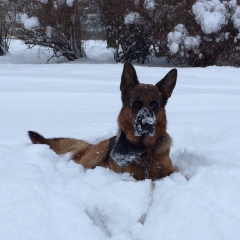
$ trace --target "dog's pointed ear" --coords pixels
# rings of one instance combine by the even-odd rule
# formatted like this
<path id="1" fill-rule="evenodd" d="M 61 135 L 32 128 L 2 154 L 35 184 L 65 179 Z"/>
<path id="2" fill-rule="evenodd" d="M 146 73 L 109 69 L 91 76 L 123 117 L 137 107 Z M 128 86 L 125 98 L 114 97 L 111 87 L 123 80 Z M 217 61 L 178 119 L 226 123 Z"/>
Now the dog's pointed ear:
<path id="1" fill-rule="evenodd" d="M 156 84 L 156 85 L 161 93 L 166 99 L 166 100 L 171 97 L 171 95 L 176 84 L 177 78 L 177 69 L 172 69 L 163 79 Z"/>
<path id="2" fill-rule="evenodd" d="M 129 62 L 125 62 L 123 69 L 121 80 L 120 89 L 122 93 L 122 96 L 126 95 L 129 91 L 133 89 L 139 83 L 135 69 L 131 63 Z"/>

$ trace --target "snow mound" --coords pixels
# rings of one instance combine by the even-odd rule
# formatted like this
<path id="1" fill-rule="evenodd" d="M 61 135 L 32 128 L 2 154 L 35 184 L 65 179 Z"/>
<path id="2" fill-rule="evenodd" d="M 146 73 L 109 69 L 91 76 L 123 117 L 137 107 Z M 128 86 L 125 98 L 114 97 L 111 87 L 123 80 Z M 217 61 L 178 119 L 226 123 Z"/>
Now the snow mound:
<path id="1" fill-rule="evenodd" d="M 1 196 L 5 196 L 0 199 L 0 220 L 2 224 L 0 235 L 1 239 L 11 239 L 17 235 L 24 239 L 79 239 L 79 237 L 85 239 L 106 239 L 111 235 L 127 234 L 139 224 L 139 219 L 147 210 L 149 203 L 149 198 L 151 187 L 150 181 L 136 182 L 127 174 L 119 175 L 114 173 L 107 169 L 101 168 L 97 168 L 94 170 L 84 170 L 82 166 L 67 160 L 67 156 L 59 157 L 46 146 L 42 145 L 25 145 L 19 150 L 12 148 L 8 148 L 1 146 L 0 178 L 1 186 Z M 12 225 L 15 226 L 13 230 Z"/>
<path id="2" fill-rule="evenodd" d="M 17 235 L 24 239 L 87 239 L 91 240 L 112 239 L 130 239 L 153 240 L 161 238 L 166 239 L 202 239 L 202 235 L 206 239 L 232 239 L 236 236 L 240 236 L 239 221 L 240 208 L 239 204 L 240 198 L 240 169 L 227 169 L 204 165 L 190 169 L 184 161 L 188 160 L 193 166 L 205 161 L 199 156 L 194 156 L 185 152 L 180 154 L 176 153 L 173 159 L 177 160 L 179 165 L 183 165 L 186 172 L 189 168 L 188 180 L 180 172 L 153 183 L 148 180 L 137 182 L 127 174 L 117 174 L 107 169 L 99 167 L 93 170 L 84 170 L 82 166 L 68 160 L 68 156 L 58 156 L 45 145 L 24 145 L 8 147 L 1 146 L 0 177 L 1 189 L 0 210 L 0 218 L 1 224 L 0 235 L 1 239 L 14 239 Z"/>

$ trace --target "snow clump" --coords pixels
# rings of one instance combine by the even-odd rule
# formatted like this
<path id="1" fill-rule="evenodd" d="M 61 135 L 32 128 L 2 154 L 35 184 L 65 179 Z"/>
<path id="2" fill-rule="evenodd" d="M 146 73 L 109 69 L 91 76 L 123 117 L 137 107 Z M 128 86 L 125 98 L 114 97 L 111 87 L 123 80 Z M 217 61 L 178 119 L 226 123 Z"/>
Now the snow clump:
<path id="1" fill-rule="evenodd" d="M 37 17 L 31 17 L 29 18 L 27 14 L 23 13 L 25 14 L 22 14 L 21 19 L 21 21 L 26 29 L 30 30 L 34 28 L 39 26 L 39 21 Z"/>
<path id="2" fill-rule="evenodd" d="M 46 34 L 48 38 L 51 38 L 52 36 L 52 27 L 51 26 L 47 26 L 46 29 Z"/>
<path id="3" fill-rule="evenodd" d="M 70 7 L 74 6 L 73 5 L 74 0 L 66 0 L 66 4 Z"/>
<path id="4" fill-rule="evenodd" d="M 237 6 L 235 9 L 235 11 L 232 17 L 233 24 L 236 29 L 238 29 L 239 33 L 240 31 L 240 6 Z"/>
<path id="5" fill-rule="evenodd" d="M 210 1 L 204 0 L 200 1 L 198 1 L 192 6 L 192 10 L 195 16 L 196 22 L 200 25 L 203 32 L 207 34 L 215 33 L 221 30 L 222 27 L 227 24 L 230 17 L 230 14 L 225 4 L 223 3 L 219 0 L 212 0 Z"/>
<path id="6" fill-rule="evenodd" d="M 155 7 L 155 0 L 145 0 L 144 3 L 144 7 L 148 10 L 153 10 Z"/>
<path id="7" fill-rule="evenodd" d="M 168 35 L 168 47 L 170 51 L 172 54 L 176 54 L 179 50 L 181 48 L 185 48 L 188 50 L 192 50 L 197 53 L 200 42 L 200 37 L 198 36 L 192 37 L 194 36 L 189 36 L 188 32 L 184 25 L 182 24 L 178 24 L 174 29 L 174 31 L 170 32 Z"/>
<path id="8" fill-rule="evenodd" d="M 133 24 L 138 23 L 141 17 L 139 13 L 137 12 L 131 12 L 125 16 L 124 23 L 127 24 Z"/>

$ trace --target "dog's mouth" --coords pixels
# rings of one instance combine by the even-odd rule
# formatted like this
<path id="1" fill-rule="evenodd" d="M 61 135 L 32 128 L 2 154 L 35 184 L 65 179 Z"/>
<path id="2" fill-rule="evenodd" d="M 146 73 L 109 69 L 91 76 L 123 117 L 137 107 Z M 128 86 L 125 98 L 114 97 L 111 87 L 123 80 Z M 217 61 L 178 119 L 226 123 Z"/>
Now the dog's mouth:
<path id="1" fill-rule="evenodd" d="M 135 136 L 147 136 L 151 137 L 153 136 L 155 132 L 156 122 L 156 118 L 155 114 L 150 112 L 147 108 L 142 108 L 137 114 L 135 119 L 134 126 Z"/>

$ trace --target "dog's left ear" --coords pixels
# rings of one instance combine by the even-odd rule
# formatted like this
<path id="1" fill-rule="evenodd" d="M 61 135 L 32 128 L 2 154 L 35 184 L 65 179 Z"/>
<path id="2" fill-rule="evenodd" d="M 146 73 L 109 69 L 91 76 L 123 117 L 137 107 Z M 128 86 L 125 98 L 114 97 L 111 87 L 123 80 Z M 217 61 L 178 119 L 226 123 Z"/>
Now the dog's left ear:
<path id="1" fill-rule="evenodd" d="M 163 79 L 156 84 L 156 85 L 161 93 L 166 99 L 166 100 L 171 97 L 171 95 L 176 84 L 177 76 L 177 69 L 172 69 Z"/>
<path id="2" fill-rule="evenodd" d="M 139 83 L 135 69 L 131 63 L 129 62 L 125 62 L 122 74 L 121 80 L 120 89 L 122 93 L 122 98 L 124 98 L 124 96 L 128 94 L 128 92 L 132 90 L 138 83 L 139 85 Z"/>

